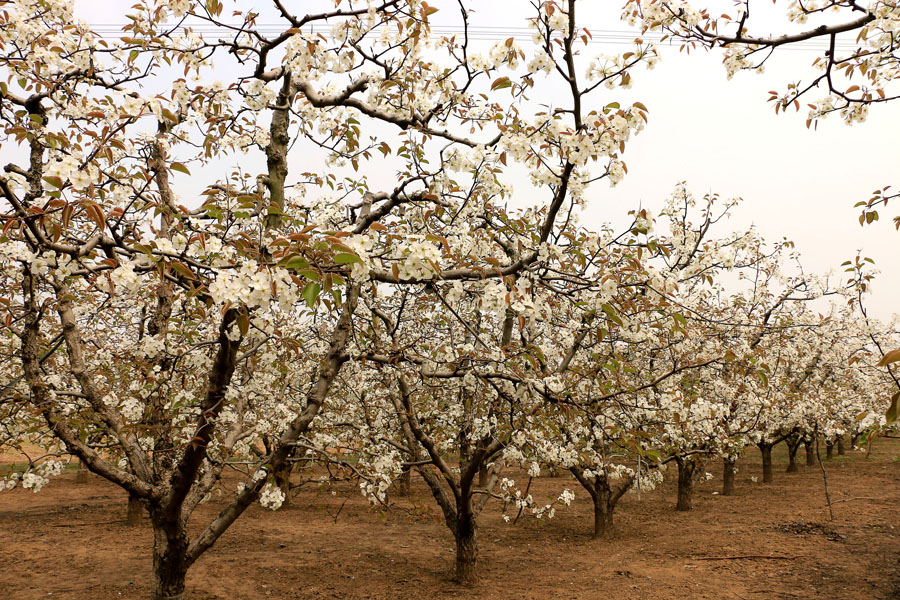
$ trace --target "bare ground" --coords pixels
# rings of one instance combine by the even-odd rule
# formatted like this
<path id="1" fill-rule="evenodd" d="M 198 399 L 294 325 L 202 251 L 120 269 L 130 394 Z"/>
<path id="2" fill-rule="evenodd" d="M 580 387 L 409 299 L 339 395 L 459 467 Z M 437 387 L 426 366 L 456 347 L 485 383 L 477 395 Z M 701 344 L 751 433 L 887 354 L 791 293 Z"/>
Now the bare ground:
<path id="1" fill-rule="evenodd" d="M 454 543 L 421 481 L 415 481 L 411 498 L 392 498 L 393 510 L 375 510 L 348 485 L 336 495 L 310 487 L 301 489 L 292 506 L 274 513 L 255 505 L 191 568 L 186 598 L 193 600 L 260 598 L 310 599 L 527 598 L 841 598 L 900 598 L 900 524 L 896 517 L 900 502 L 900 442 L 879 439 L 868 461 L 859 451 L 826 463 L 836 518 L 829 521 L 820 469 L 802 466 L 800 474 L 785 474 L 784 449 L 776 450 L 776 481 L 772 484 L 752 483 L 750 475 L 759 475 L 758 452 L 749 448 L 738 472 L 738 494 L 730 498 L 712 494 L 720 488 L 720 464 L 706 465 L 716 478 L 697 485 L 693 512 L 674 512 L 675 485 L 669 480 L 655 492 L 625 496 L 617 511 L 617 533 L 611 540 L 591 541 L 592 509 L 586 492 L 568 477 L 540 477 L 531 488 L 536 499 L 550 499 L 569 486 L 578 496 L 572 507 L 560 510 L 552 521 L 523 518 L 514 527 L 501 521 L 499 504 L 489 505 L 480 521 L 480 584 L 466 589 L 451 582 Z M 151 531 L 147 520 L 139 529 L 125 526 L 126 496 L 120 489 L 92 475 L 88 484 L 74 484 L 74 474 L 66 473 L 37 494 L 21 489 L 0 493 L 0 598 L 98 600 L 149 596 Z M 192 522 L 207 521 L 218 509 L 214 500 L 198 509 Z"/>

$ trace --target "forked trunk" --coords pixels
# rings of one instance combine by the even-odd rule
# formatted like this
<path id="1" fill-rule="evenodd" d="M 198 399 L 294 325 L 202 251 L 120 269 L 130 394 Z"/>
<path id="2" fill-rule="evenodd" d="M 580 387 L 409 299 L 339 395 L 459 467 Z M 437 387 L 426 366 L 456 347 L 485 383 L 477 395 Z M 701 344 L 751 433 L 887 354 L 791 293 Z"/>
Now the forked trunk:
<path id="1" fill-rule="evenodd" d="M 143 505 L 139 497 L 129 494 L 126 519 L 126 525 L 130 527 L 137 527 L 141 525 L 144 510 L 143 509 Z"/>
<path id="2" fill-rule="evenodd" d="M 772 450 L 773 445 L 760 443 L 761 444 L 757 444 L 760 449 L 762 457 L 763 475 L 763 483 L 771 483 L 773 479 Z"/>
<path id="3" fill-rule="evenodd" d="M 813 441 L 804 441 L 804 445 L 806 454 L 806 466 L 813 466 L 816 464 L 816 460 Z"/>
<path id="4" fill-rule="evenodd" d="M 687 511 L 692 509 L 693 488 L 693 476 L 696 465 L 692 459 L 677 459 L 678 473 L 678 486 L 676 510 L 683 511 Z"/>
<path id="5" fill-rule="evenodd" d="M 723 458 L 723 481 L 722 496 L 732 496 L 735 492 L 735 478 L 736 472 L 735 459 Z"/>
<path id="6" fill-rule="evenodd" d="M 593 535 L 594 539 L 609 537 L 614 533 L 614 511 L 618 502 L 626 492 L 634 486 L 636 474 L 634 474 L 620 480 L 619 484 L 615 486 L 611 485 L 609 479 L 606 474 L 601 472 L 593 474 L 593 477 L 585 477 L 584 469 L 576 466 L 569 469 L 578 482 L 588 491 L 594 505 L 594 524 Z"/>
<path id="7" fill-rule="evenodd" d="M 790 438 L 787 442 L 789 454 L 789 464 L 787 468 L 787 473 L 794 473 L 799 472 L 799 468 L 796 459 L 796 455 L 798 451 L 800 444 L 801 443 L 799 439 L 795 440 L 790 440 Z"/>
<path id="8" fill-rule="evenodd" d="M 477 532 L 474 516 L 461 513 L 457 519 L 457 525 L 454 533 L 456 541 L 456 582 L 465 585 L 471 585 L 478 580 L 476 568 L 478 550 L 477 543 Z"/>

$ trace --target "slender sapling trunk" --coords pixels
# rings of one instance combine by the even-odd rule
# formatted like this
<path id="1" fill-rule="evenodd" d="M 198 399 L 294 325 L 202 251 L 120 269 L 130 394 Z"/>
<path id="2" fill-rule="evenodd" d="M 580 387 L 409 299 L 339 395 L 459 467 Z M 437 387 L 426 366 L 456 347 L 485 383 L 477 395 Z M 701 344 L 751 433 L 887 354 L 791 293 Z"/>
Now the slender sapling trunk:
<path id="1" fill-rule="evenodd" d="M 772 452 L 773 444 L 769 443 L 761 443 L 763 442 L 757 444 L 761 452 L 763 472 L 763 483 L 771 483 L 773 480 Z"/>

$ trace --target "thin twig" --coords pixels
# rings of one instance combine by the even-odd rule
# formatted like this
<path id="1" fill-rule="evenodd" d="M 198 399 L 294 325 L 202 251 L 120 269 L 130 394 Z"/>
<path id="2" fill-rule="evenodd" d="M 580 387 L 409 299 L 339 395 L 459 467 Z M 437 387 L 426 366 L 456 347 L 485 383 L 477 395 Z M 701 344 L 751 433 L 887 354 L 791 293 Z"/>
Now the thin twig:
<path id="1" fill-rule="evenodd" d="M 512 524 L 515 525 L 521 516 L 523 512 L 524 508 L 524 503 L 519 506 L 519 510 Z M 527 498 L 533 479 L 533 477 L 529 477 L 529 480 L 524 493 L 524 497 Z"/>
<path id="2" fill-rule="evenodd" d="M 841 502 L 844 502 L 856 500 L 878 500 L 877 498 L 871 497 L 852 497 L 850 498 L 840 499 L 832 501 L 831 503 L 833 504 Z"/>

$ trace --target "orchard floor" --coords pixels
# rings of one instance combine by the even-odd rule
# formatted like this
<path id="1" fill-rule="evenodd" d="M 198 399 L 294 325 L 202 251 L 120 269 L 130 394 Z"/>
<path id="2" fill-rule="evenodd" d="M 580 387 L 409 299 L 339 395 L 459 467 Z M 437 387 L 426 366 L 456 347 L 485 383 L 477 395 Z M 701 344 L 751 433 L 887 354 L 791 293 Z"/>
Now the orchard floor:
<path id="1" fill-rule="evenodd" d="M 489 505 L 480 521 L 480 583 L 471 588 L 460 587 L 449 579 L 454 558 L 452 537 L 440 521 L 421 481 L 415 481 L 411 500 L 396 497 L 392 511 L 377 512 L 347 486 L 336 495 L 303 487 L 292 506 L 274 513 L 255 505 L 193 566 L 188 577 L 186 600 L 265 598 L 415 599 L 436 598 L 723 598 L 900 598 L 900 461 L 900 442 L 879 438 L 868 461 L 857 451 L 826 463 L 836 519 L 829 520 L 820 468 L 802 466 L 799 474 L 785 474 L 784 448 L 776 449 L 775 482 L 767 485 L 750 481 L 759 471 L 757 450 L 749 448 L 740 466 L 736 497 L 713 495 L 720 485 L 720 465 L 708 464 L 715 479 L 697 484 L 693 512 L 675 512 L 672 470 L 665 484 L 653 492 L 624 497 L 617 511 L 617 533 L 611 540 L 590 540 L 592 516 L 588 494 L 567 477 L 540 477 L 531 487 L 536 499 L 550 498 L 569 486 L 578 496 L 572 507 L 560 510 L 552 521 L 521 518 L 515 527 L 502 521 L 499 504 Z M 37 494 L 18 489 L 0 494 L 0 598 L 15 600 L 55 598 L 90 600 L 149 597 L 151 531 L 147 520 L 139 529 L 125 526 L 126 498 L 118 488 L 92 475 L 89 484 L 75 484 L 73 474 L 64 474 Z M 217 508 L 214 501 L 199 508 L 193 522 L 208 519 Z"/>

